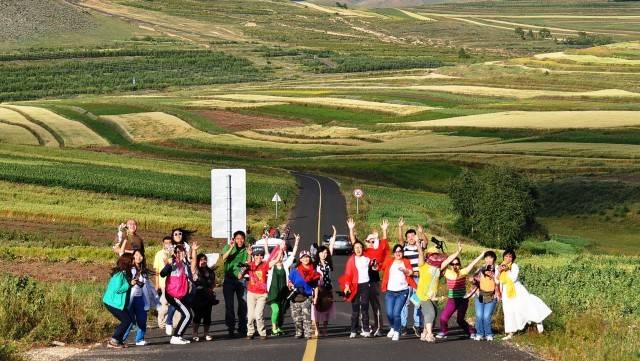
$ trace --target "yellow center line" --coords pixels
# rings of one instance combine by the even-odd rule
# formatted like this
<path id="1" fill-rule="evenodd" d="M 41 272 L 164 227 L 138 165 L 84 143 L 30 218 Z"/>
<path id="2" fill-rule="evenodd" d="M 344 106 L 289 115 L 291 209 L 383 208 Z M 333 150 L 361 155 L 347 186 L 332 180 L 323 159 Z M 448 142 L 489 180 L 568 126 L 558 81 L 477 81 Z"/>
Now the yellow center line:
<path id="1" fill-rule="evenodd" d="M 318 212 L 317 233 L 317 245 L 320 246 L 321 244 L 320 232 L 321 224 L 322 194 L 322 190 L 321 183 L 317 180 L 319 179 L 306 175 L 301 174 L 299 175 L 307 178 L 312 179 L 318 184 L 319 192 Z M 314 361 L 315 359 L 317 347 L 317 338 L 311 338 L 307 340 L 305 351 L 303 355 L 302 361 Z"/>

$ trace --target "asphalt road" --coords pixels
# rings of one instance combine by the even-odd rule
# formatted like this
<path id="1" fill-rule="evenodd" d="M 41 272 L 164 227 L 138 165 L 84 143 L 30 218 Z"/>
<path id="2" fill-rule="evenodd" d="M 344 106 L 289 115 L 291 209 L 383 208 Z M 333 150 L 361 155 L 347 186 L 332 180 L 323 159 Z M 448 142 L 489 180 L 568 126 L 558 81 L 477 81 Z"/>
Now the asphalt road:
<path id="1" fill-rule="evenodd" d="M 500 342 L 480 342 L 464 339 L 460 330 L 454 327 L 448 339 L 432 344 L 421 342 L 414 336 L 405 336 L 395 342 L 385 337 L 348 339 L 350 319 L 350 304 L 337 302 L 337 319 L 329 324 L 329 336 L 318 340 L 293 339 L 293 327 L 289 312 L 283 328 L 289 334 L 281 337 L 271 337 L 267 340 L 228 339 L 224 319 L 224 307 L 222 303 L 213 308 L 213 341 L 179 346 L 168 344 L 169 338 L 156 328 L 149 329 L 147 336 L 148 345 L 143 347 L 132 346 L 123 350 L 115 350 L 99 347 L 78 355 L 70 360 L 152 360 L 156 361 L 173 360 L 240 360 L 251 361 L 288 360 L 366 360 L 370 361 L 427 359 L 438 360 L 537 360 L 528 354 Z M 314 175 L 296 174 L 300 190 L 289 223 L 293 231 L 302 235 L 301 247 L 307 248 L 324 235 L 331 233 L 331 225 L 335 225 L 339 233 L 346 233 L 346 204 L 337 184 L 331 179 Z M 334 256 L 334 280 L 336 284 L 347 260 L 347 256 Z M 268 306 L 265 312 L 267 329 L 270 333 L 269 310 Z M 384 324 L 388 331 L 388 322 L 385 317 Z M 222 290 L 218 294 L 222 302 Z M 189 337 L 189 331 L 184 337 Z"/>

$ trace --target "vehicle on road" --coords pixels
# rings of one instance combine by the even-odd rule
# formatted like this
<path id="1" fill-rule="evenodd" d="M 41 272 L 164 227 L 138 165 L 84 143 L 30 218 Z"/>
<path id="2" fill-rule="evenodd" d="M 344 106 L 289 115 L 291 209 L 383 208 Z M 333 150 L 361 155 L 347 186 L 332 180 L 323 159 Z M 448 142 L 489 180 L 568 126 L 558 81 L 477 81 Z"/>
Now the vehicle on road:
<path id="1" fill-rule="evenodd" d="M 336 235 L 336 238 L 334 246 L 334 254 L 344 254 L 349 255 L 352 251 L 352 245 L 348 235 L 338 234 L 340 235 Z M 331 235 L 325 235 L 323 238 L 323 245 L 329 247 Z"/>

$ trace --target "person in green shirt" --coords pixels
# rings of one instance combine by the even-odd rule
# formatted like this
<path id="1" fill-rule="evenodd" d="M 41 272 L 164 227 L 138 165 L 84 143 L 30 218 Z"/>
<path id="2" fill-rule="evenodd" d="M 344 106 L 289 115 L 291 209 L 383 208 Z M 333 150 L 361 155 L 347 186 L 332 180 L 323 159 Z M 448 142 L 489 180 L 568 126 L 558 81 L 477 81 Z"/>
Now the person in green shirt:
<path id="1" fill-rule="evenodd" d="M 112 337 L 107 343 L 107 347 L 112 348 L 124 348 L 124 337 L 125 333 L 131 325 L 132 321 L 128 311 L 128 304 L 131 286 L 136 284 L 136 281 L 132 279 L 131 270 L 133 262 L 133 258 L 131 254 L 124 254 L 118 259 L 117 264 L 113 271 L 102 300 L 105 307 L 120 323 L 116 328 Z"/>
<path id="2" fill-rule="evenodd" d="M 246 281 L 237 276 L 243 272 L 242 268 L 248 263 L 248 255 L 245 242 L 246 236 L 243 231 L 236 231 L 233 235 L 232 243 L 224 246 L 222 258 L 224 263 L 223 295 L 225 302 L 225 323 L 228 329 L 229 337 L 231 338 L 235 337 L 236 323 L 234 295 L 238 302 L 237 316 L 238 320 L 238 333 L 241 337 L 245 337 L 247 333 L 247 320 Z"/>

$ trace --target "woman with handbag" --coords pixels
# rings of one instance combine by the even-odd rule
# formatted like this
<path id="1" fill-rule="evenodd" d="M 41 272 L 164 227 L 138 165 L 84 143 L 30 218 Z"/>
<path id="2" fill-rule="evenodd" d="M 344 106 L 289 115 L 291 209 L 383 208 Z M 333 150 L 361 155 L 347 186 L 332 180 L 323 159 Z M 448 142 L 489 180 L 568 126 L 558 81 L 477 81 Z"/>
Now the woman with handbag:
<path id="1" fill-rule="evenodd" d="M 485 338 L 488 342 L 493 340 L 493 333 L 491 324 L 492 318 L 499 296 L 499 289 L 496 285 L 495 262 L 497 257 L 494 251 L 488 251 L 484 253 L 484 260 L 485 264 L 476 271 L 473 278 L 474 287 L 470 292 L 470 296 L 474 295 L 475 300 L 476 322 L 476 335 L 475 340 L 479 341 Z"/>
<path id="2" fill-rule="evenodd" d="M 200 341 L 199 330 L 200 325 L 203 324 L 203 336 L 206 341 L 211 341 L 212 337 L 209 333 L 211 322 L 211 318 L 212 308 L 216 301 L 214 290 L 215 284 L 215 274 L 213 269 L 208 267 L 207 262 L 207 257 L 204 253 L 196 254 L 199 247 L 195 241 L 191 247 L 192 254 L 191 259 L 191 263 L 195 291 L 192 303 L 192 308 L 194 313 L 193 328 L 193 335 L 192 340 L 196 342 Z"/>
<path id="3" fill-rule="evenodd" d="M 298 266 L 292 269 L 289 275 L 289 288 L 294 291 L 291 300 L 292 316 L 295 326 L 296 338 L 306 337 L 307 339 L 311 339 L 311 307 L 312 299 L 321 276 L 316 270 L 311 260 L 310 252 L 306 250 L 301 250 L 299 257 L 299 262 Z"/>
<path id="4" fill-rule="evenodd" d="M 329 243 L 329 247 L 323 246 L 318 247 L 318 261 L 315 269 L 320 273 L 321 277 L 319 281 L 317 291 L 313 296 L 311 319 L 314 323 L 316 337 L 323 336 L 328 336 L 328 321 L 335 319 L 335 306 L 333 296 L 333 288 L 332 275 L 333 267 L 332 256 L 337 232 L 335 226 L 333 226 L 333 233 Z M 320 325 L 322 322 L 322 329 Z"/>
<path id="5" fill-rule="evenodd" d="M 188 299 L 191 274 L 189 265 L 185 264 L 186 254 L 185 249 L 181 244 L 174 247 L 174 256 L 170 259 L 165 258 L 165 266 L 161 272 L 161 276 L 166 278 L 166 283 L 165 287 L 167 300 L 181 315 L 179 322 L 173 330 L 173 334 L 170 341 L 171 344 L 181 345 L 190 343 L 190 341 L 184 339 L 183 336 L 193 316 L 188 304 Z"/>

